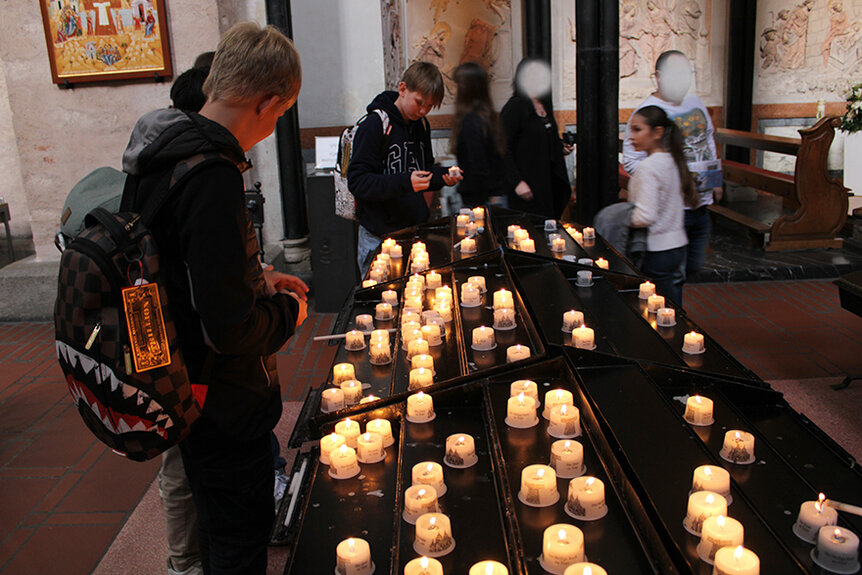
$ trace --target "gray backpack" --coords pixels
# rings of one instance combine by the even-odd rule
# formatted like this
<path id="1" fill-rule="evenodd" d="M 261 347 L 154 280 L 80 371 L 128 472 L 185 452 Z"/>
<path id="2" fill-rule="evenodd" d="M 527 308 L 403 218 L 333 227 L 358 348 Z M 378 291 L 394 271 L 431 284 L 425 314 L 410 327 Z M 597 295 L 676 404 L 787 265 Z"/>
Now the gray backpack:
<path id="1" fill-rule="evenodd" d="M 359 126 L 367 117 L 367 114 L 359 119 L 354 125 L 345 129 L 340 137 L 334 180 L 335 186 L 335 212 L 337 216 L 350 220 L 357 220 L 356 199 L 349 189 L 348 184 L 348 175 L 349 163 L 352 153 L 352 144 Z M 384 110 L 375 109 L 382 123 L 384 137 L 382 146 L 381 157 L 385 160 L 385 153 L 389 146 L 390 140 L 390 123 L 388 115 Z"/>

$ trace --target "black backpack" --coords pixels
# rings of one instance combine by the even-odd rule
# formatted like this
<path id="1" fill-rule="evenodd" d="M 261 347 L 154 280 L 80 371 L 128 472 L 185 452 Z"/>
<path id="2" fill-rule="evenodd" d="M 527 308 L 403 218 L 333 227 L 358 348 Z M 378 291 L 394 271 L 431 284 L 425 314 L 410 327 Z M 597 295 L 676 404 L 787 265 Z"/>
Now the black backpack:
<path id="1" fill-rule="evenodd" d="M 68 244 L 61 257 L 54 317 L 57 355 L 73 399 L 84 422 L 99 439 L 119 454 L 138 461 L 151 459 L 183 439 L 201 413 L 203 403 L 196 400 L 178 344 L 167 295 L 160 280 L 159 255 L 148 226 L 174 189 L 197 168 L 212 161 L 231 161 L 217 154 L 201 154 L 180 162 L 162 176 L 140 214 L 131 212 L 112 213 L 100 207 L 91 211 L 86 218 L 84 230 Z M 137 189 L 137 178 L 129 176 L 125 182 L 124 199 Z"/>

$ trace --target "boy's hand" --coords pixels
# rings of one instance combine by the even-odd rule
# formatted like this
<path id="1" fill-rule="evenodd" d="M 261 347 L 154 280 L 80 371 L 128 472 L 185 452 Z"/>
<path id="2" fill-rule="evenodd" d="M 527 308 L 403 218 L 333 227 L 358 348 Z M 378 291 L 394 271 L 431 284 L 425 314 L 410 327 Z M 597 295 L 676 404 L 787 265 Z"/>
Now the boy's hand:
<path id="1" fill-rule="evenodd" d="M 432 173 L 428 171 L 417 171 L 412 171 L 410 176 L 412 188 L 416 192 L 426 191 L 430 186 L 430 182 L 432 177 Z"/>
<path id="2" fill-rule="evenodd" d="M 526 182 L 522 180 L 517 185 L 515 189 L 515 193 L 521 198 L 526 201 L 529 201 L 533 199 L 533 195 L 532 191 L 530 187 Z"/>
<path id="3" fill-rule="evenodd" d="M 283 291 L 287 291 L 291 292 L 298 298 L 304 301 L 307 299 L 308 286 L 299 278 L 295 276 L 277 271 L 269 267 L 268 269 L 264 269 L 264 273 L 268 290 L 270 296 Z"/>
<path id="4" fill-rule="evenodd" d="M 307 318 L 307 303 L 306 299 L 305 294 L 300 295 L 296 293 L 289 291 L 285 291 L 286 294 L 292 297 L 297 300 L 298 304 L 298 308 L 296 324 L 296 329 L 300 329 L 299 328 Z"/>
<path id="5" fill-rule="evenodd" d="M 463 171 L 459 169 L 453 170 L 451 169 L 447 172 L 443 173 L 442 177 L 446 186 L 453 186 L 459 182 L 463 180 Z"/>

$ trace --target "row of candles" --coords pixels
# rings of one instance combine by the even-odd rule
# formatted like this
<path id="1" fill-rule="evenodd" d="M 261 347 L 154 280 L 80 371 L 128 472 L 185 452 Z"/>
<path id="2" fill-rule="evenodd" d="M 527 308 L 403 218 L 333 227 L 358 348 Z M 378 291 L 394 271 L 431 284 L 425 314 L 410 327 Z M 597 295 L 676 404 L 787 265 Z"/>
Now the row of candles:
<path id="1" fill-rule="evenodd" d="M 664 297 L 656 293 L 655 285 L 649 281 L 645 281 L 639 285 L 639 299 L 647 301 L 647 310 L 648 314 L 656 314 L 656 325 L 663 327 L 671 327 L 676 325 L 675 310 L 666 306 L 666 302 Z M 683 347 L 682 349 L 684 353 L 695 355 L 700 354 L 705 352 L 704 336 L 696 331 L 692 331 L 684 335 Z"/>
<path id="2" fill-rule="evenodd" d="M 455 247 L 459 248 L 462 254 L 474 254 L 477 250 L 475 236 L 483 230 L 485 213 L 484 208 L 477 207 L 472 209 L 466 208 L 462 208 L 456 218 L 456 228 L 459 233 L 463 233 L 465 237 L 458 242 Z"/>

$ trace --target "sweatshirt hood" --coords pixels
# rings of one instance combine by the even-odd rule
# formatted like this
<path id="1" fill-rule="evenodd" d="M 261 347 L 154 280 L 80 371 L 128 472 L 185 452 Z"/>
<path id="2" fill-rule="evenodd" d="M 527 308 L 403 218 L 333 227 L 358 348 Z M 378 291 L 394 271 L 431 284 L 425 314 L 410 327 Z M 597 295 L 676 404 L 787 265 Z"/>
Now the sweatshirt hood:
<path id="1" fill-rule="evenodd" d="M 241 171 L 250 166 L 236 138 L 223 126 L 196 113 L 188 113 L 172 108 L 155 110 L 141 117 L 133 128 L 128 145 L 123 155 L 123 169 L 126 173 L 134 175 L 158 171 L 174 165 L 180 161 L 201 153 L 214 152 L 221 153 L 232 159 Z"/>
<path id="2" fill-rule="evenodd" d="M 406 122 L 395 104 L 398 96 L 398 91 L 383 91 L 376 96 L 372 102 L 367 106 L 366 111 L 370 113 L 377 109 L 381 109 L 387 113 L 391 122 L 406 126 Z"/>

